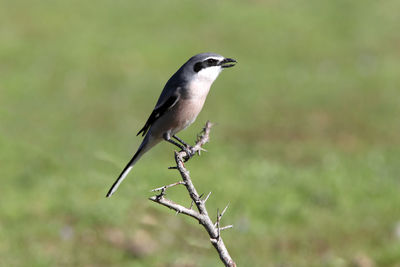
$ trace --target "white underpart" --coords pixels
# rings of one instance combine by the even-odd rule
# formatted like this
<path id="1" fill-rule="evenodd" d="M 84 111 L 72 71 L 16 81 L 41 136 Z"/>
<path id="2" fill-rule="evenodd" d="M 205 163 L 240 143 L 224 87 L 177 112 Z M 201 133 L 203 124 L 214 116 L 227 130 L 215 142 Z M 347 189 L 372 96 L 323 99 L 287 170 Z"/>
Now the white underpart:
<path id="1" fill-rule="evenodd" d="M 211 67 L 208 67 L 201 70 L 193 76 L 191 81 L 188 86 L 189 90 L 189 96 L 192 101 L 192 110 L 195 110 L 196 115 L 187 120 L 183 128 L 185 128 L 192 124 L 201 110 L 209 91 L 212 84 L 216 79 L 222 70 L 221 66 L 215 66 Z"/>
<path id="2" fill-rule="evenodd" d="M 191 96 L 195 98 L 203 98 L 205 99 L 213 82 L 214 82 L 222 70 L 222 66 L 214 66 L 210 67 L 207 67 L 202 69 L 194 75 L 190 84 L 191 92 Z M 222 57 L 209 57 L 203 60 L 206 60 L 212 58 L 216 60 L 221 61 L 225 58 Z"/>
<path id="3" fill-rule="evenodd" d="M 211 67 L 208 67 L 201 70 L 196 74 L 194 76 L 189 86 L 190 88 L 190 94 L 191 98 L 199 99 L 205 99 L 213 82 L 214 82 L 220 73 L 222 69 L 220 66 L 215 66 Z"/>
<path id="4" fill-rule="evenodd" d="M 195 79 L 202 80 L 206 81 L 211 83 L 215 81 L 215 80 L 218 76 L 222 70 L 223 69 L 219 66 L 213 66 L 211 67 L 207 67 L 200 70 L 195 76 L 196 76 Z"/>

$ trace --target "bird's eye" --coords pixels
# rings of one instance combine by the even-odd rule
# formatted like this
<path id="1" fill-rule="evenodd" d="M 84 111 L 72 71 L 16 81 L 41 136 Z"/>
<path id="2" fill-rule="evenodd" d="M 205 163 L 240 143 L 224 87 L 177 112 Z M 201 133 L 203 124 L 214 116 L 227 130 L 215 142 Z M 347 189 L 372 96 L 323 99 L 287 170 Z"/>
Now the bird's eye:
<path id="1" fill-rule="evenodd" d="M 211 58 L 207 60 L 208 65 L 211 66 L 215 66 L 217 62 L 217 60 Z"/>

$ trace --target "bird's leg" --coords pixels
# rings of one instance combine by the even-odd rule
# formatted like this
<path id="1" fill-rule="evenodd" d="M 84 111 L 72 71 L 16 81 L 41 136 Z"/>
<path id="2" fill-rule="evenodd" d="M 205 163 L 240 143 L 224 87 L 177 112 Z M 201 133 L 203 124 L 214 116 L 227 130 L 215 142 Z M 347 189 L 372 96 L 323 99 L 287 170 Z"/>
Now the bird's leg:
<path id="1" fill-rule="evenodd" d="M 176 142 L 172 139 L 171 140 L 170 135 L 164 134 L 164 137 L 163 135 L 164 140 L 176 146 L 182 150 L 185 150 L 185 147 L 182 145 Z"/>
<path id="2" fill-rule="evenodd" d="M 189 148 L 192 146 L 189 145 L 181 139 L 175 135 L 172 135 L 173 139 L 174 138 L 182 144 L 187 147 Z"/>
<path id="3" fill-rule="evenodd" d="M 163 136 L 164 140 L 172 144 L 173 144 L 178 147 L 182 150 L 186 152 L 187 156 L 187 157 L 186 161 L 193 156 L 193 153 L 192 153 L 187 145 L 187 143 L 185 146 L 180 144 L 172 139 L 171 138 L 170 134 L 164 134 Z"/>
<path id="4" fill-rule="evenodd" d="M 178 141 L 183 145 L 184 145 L 185 149 L 184 150 L 187 154 L 187 158 L 186 156 L 185 161 L 189 160 L 194 154 L 192 152 L 192 147 L 185 142 L 181 139 L 175 135 L 172 135 L 172 137 L 176 139 Z"/>

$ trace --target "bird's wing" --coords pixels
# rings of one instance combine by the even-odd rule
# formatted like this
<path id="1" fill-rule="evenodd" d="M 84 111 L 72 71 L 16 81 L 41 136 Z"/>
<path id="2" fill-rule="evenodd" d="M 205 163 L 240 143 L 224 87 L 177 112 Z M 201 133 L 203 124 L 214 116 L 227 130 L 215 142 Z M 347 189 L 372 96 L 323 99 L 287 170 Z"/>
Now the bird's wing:
<path id="1" fill-rule="evenodd" d="M 146 122 L 144 126 L 137 134 L 138 135 L 142 133 L 143 137 L 147 132 L 152 124 L 169 110 L 177 103 L 179 99 L 179 95 L 175 94 L 174 94 L 170 96 L 165 100 L 165 101 L 156 106 Z"/>

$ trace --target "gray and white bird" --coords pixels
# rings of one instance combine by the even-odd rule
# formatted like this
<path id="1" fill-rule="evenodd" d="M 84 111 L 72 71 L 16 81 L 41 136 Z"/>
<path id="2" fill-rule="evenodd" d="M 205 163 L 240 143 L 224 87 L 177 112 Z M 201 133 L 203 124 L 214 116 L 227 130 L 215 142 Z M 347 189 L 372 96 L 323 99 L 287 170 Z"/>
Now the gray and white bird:
<path id="1" fill-rule="evenodd" d="M 121 173 L 108 192 L 106 196 L 109 197 L 114 193 L 130 171 L 134 165 L 141 157 L 144 154 L 161 141 L 165 140 L 183 149 L 188 145 L 175 135 L 193 123 L 200 112 L 202 108 L 211 86 L 223 69 L 235 66 L 236 60 L 213 53 L 201 53 L 192 57 L 184 64 L 179 69 L 167 82 L 159 98 L 153 111 L 146 122 L 143 128 L 137 133 L 145 136 L 137 151 Z M 180 144 L 172 139 L 173 138 L 182 144 Z"/>

